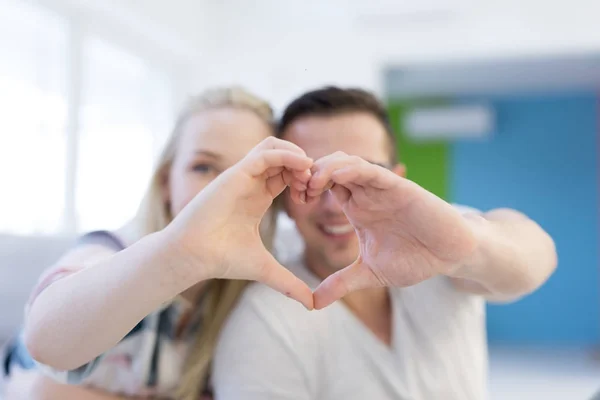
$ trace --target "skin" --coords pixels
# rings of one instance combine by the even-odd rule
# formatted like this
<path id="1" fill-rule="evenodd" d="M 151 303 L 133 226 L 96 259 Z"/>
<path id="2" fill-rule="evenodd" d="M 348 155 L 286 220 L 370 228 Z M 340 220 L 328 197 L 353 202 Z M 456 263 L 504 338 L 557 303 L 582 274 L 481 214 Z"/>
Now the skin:
<path id="1" fill-rule="evenodd" d="M 531 293 L 544 283 L 556 268 L 557 258 L 553 240 L 539 225 L 518 211 L 505 209 L 462 215 L 451 205 L 404 177 L 404 166 L 390 161 L 384 126 L 372 115 L 360 112 L 348 112 L 332 116 L 311 116 L 297 119 L 288 126 L 282 137 L 303 148 L 315 161 L 307 193 L 307 206 L 287 201 L 286 208 L 306 243 L 305 258 L 308 268 L 323 280 L 314 293 L 315 308 L 320 309 L 340 299 L 384 342 L 389 344 L 391 333 L 391 312 L 386 288 L 410 286 L 439 275 L 445 275 L 459 290 L 484 296 L 489 300 L 510 301 Z"/>
<path id="2" fill-rule="evenodd" d="M 164 188 L 165 201 L 171 205 L 171 214 L 177 216 L 189 202 L 203 189 L 223 172 L 241 160 L 257 145 L 263 140 L 272 135 L 271 128 L 251 111 L 238 109 L 224 108 L 204 111 L 192 116 L 183 127 L 181 136 L 176 148 L 176 155 L 165 179 Z"/>
<path id="3" fill-rule="evenodd" d="M 175 156 L 171 165 L 164 175 L 163 190 L 163 195 L 165 203 L 170 205 L 171 215 L 177 216 L 196 195 L 223 172 L 241 160 L 254 147 L 263 140 L 272 135 L 272 131 L 265 122 L 249 110 L 226 108 L 207 110 L 191 116 L 182 128 L 181 136 L 177 143 Z M 194 301 L 201 294 L 203 286 L 202 282 L 183 292 L 185 298 Z"/>
<path id="4" fill-rule="evenodd" d="M 76 248 L 58 260 L 60 266 L 83 265 L 88 267 L 56 281 L 42 291 L 32 303 L 25 321 L 24 336 L 25 344 L 34 359 L 58 369 L 75 369 L 103 353 L 124 337 L 138 321 L 178 294 L 191 290 L 209 279 L 249 279 L 263 282 L 312 308 L 312 293 L 308 287 L 275 261 L 263 245 L 258 228 L 260 221 L 278 194 L 289 184 L 306 190 L 312 162 L 302 150 L 288 142 L 272 138 L 270 128 L 251 112 L 235 109 L 203 111 L 191 118 L 184 127 L 173 164 L 164 178 L 164 195 L 175 217 L 166 229 L 143 238 L 131 246 L 105 260 L 96 260 L 93 265 L 86 265 L 85 247 Z M 57 384 L 35 373 L 16 370 L 14 378 L 5 390 L 9 393 L 24 393 L 29 389 L 41 398 L 82 399 L 110 398 L 105 395 L 90 391 L 84 398 L 82 388 Z M 111 296 L 105 296 L 106 288 L 110 288 Z M 297 198 L 298 190 L 291 188 Z M 230 252 L 234 247 L 240 252 Z"/>
<path id="5" fill-rule="evenodd" d="M 371 114 L 357 113 L 355 114 L 343 114 L 333 117 L 307 117 L 296 120 L 285 131 L 283 137 L 302 148 L 312 158 L 318 162 L 336 151 L 343 151 L 374 163 L 387 166 L 400 176 L 404 175 L 405 167 L 390 160 L 390 142 L 382 125 Z M 294 220 L 297 228 L 305 243 L 305 261 L 312 272 L 323 280 L 353 263 L 360 254 L 359 240 L 353 227 L 333 193 L 330 191 L 317 198 L 313 198 L 309 204 L 299 204 L 286 197 L 285 208 L 290 218 Z M 387 316 L 391 311 L 387 289 L 383 288 L 372 288 L 348 294 L 344 298 L 345 303 L 385 344 L 391 341 L 391 321 Z M 370 131 L 369 137 L 363 134 Z M 332 229 L 340 234 L 332 233 Z"/>
<path id="6" fill-rule="evenodd" d="M 309 308 L 322 308 L 340 298 L 383 341 L 389 344 L 391 315 L 386 287 L 410 286 L 437 275 L 444 275 L 460 290 L 483 295 L 490 299 L 514 299 L 533 291 L 548 278 L 556 266 L 557 259 L 553 240 L 536 223 L 517 211 L 502 209 L 462 216 L 454 207 L 403 177 L 404 168 L 399 165 L 380 166 L 387 151 L 377 120 L 365 113 L 347 113 L 330 117 L 310 117 L 298 119 L 289 126 L 284 136 L 289 142 L 266 140 L 257 146 L 234 167 L 222 174 L 183 208 L 168 229 L 138 245 L 137 257 L 148 256 L 148 260 L 136 260 L 132 253 L 113 258 L 112 270 L 124 269 L 125 293 L 140 292 L 152 294 L 140 308 L 145 312 L 156 308 L 159 303 L 190 287 L 190 283 L 212 278 L 229 278 L 258 280 L 296 299 Z M 262 245 L 258 233 L 258 224 L 273 200 L 287 185 L 291 188 L 286 208 L 306 240 L 306 259 L 308 267 L 324 280 L 313 294 L 273 259 Z M 61 287 L 38 311 L 40 338 L 47 340 L 43 316 L 57 312 L 70 299 L 59 294 L 67 288 Z M 104 275 L 97 273 L 108 266 L 97 266 L 77 274 L 88 296 Z M 115 317 L 116 304 L 127 304 L 115 293 L 117 303 L 111 308 L 113 320 L 138 318 L 124 306 Z M 127 276 L 130 264 L 136 272 L 144 266 L 146 274 Z M 105 332 L 111 341 L 123 332 Z M 352 225 L 356 236 L 348 235 L 346 221 Z M 77 326 L 66 331 L 78 333 Z M 60 343 L 61 337 L 48 335 Z"/>

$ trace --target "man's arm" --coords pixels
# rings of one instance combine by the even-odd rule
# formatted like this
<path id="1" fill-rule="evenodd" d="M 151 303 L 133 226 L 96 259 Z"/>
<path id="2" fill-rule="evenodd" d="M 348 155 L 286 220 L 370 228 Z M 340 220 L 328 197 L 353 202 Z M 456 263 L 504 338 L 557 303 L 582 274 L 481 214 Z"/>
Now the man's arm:
<path id="1" fill-rule="evenodd" d="M 291 300 L 265 287 L 259 288 L 252 286 L 247 291 L 229 318 L 220 335 L 213 362 L 212 381 L 216 400 L 261 400 L 266 399 L 289 400 L 311 400 L 306 373 L 301 364 L 301 356 L 306 354 L 307 349 L 297 343 L 290 331 L 290 325 L 280 318 L 283 310 L 293 318 L 297 311 L 301 313 L 309 313 L 299 304 L 289 304 Z M 298 330 L 303 328 L 301 322 Z"/>
<path id="2" fill-rule="evenodd" d="M 512 301 L 532 292 L 544 283 L 557 267 L 557 256 L 554 242 L 550 236 L 536 223 L 523 214 L 512 209 L 496 209 L 485 213 L 466 212 L 464 216 L 472 227 L 477 241 L 477 246 L 473 255 L 457 269 L 449 274 L 457 288 L 464 291 L 482 295 L 491 301 Z"/>

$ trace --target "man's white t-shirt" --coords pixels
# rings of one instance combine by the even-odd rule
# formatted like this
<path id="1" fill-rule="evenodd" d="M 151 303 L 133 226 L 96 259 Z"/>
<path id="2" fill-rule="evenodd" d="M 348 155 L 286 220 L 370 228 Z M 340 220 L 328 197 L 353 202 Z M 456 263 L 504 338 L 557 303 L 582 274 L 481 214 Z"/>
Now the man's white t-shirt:
<path id="1" fill-rule="evenodd" d="M 445 277 L 436 277 L 410 287 L 390 290 L 393 310 L 393 336 L 391 348 L 386 346 L 339 301 L 322 310 L 309 312 L 302 305 L 261 284 L 251 284 L 224 326 L 216 351 L 212 376 L 216 398 L 220 400 L 279 399 L 292 400 L 368 399 L 387 400 L 409 399 L 418 400 L 487 400 L 487 356 L 484 299 L 457 291 Z M 298 260 L 286 264 L 298 276 L 314 288 L 320 283 Z"/>

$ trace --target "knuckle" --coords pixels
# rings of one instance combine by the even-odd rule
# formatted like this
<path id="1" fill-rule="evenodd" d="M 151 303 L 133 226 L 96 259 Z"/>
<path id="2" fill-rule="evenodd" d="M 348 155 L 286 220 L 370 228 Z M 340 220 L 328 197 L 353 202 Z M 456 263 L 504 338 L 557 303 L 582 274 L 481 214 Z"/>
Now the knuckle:
<path id="1" fill-rule="evenodd" d="M 361 157 L 354 155 L 353 156 L 349 156 L 349 162 L 353 164 L 360 164 L 365 161 Z"/>
<path id="2" fill-rule="evenodd" d="M 269 136 L 263 140 L 263 143 L 267 145 L 273 145 L 277 144 L 280 140 L 273 136 Z"/>

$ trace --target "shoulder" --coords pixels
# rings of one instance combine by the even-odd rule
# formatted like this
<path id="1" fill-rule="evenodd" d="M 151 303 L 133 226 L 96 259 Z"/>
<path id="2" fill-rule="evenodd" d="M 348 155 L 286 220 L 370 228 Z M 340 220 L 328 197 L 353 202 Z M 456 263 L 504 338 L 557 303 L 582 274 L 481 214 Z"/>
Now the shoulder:
<path id="1" fill-rule="evenodd" d="M 262 284 L 254 283 L 248 286 L 236 307 L 229 316 L 218 337 L 212 365 L 212 375 L 217 397 L 229 399 L 238 398 L 262 398 L 290 393 L 290 398 L 311 398 L 304 394 L 312 391 L 319 380 L 318 374 L 320 361 L 329 342 L 326 338 L 328 318 L 320 311 L 308 311 L 299 303 Z"/>
<path id="2" fill-rule="evenodd" d="M 309 311 L 300 303 L 287 297 L 265 285 L 258 283 L 252 283 L 247 287 L 236 306 L 229 316 L 223 328 L 219 341 L 221 347 L 228 348 L 242 346 L 264 347 L 268 352 L 277 344 L 291 354 L 305 351 L 318 345 L 324 339 L 319 336 L 328 329 L 323 329 L 332 319 L 327 317 L 331 310 Z M 244 335 L 239 334 L 244 331 Z"/>
<path id="3" fill-rule="evenodd" d="M 300 322 L 307 322 L 311 320 L 318 319 L 318 314 L 308 310 L 300 303 L 260 283 L 252 283 L 247 288 L 242 295 L 237 307 L 232 314 L 231 318 L 240 318 L 241 314 L 253 315 L 260 318 L 264 323 L 278 322 L 293 326 Z"/>
<path id="4" fill-rule="evenodd" d="M 238 304 L 228 318 L 219 335 L 213 358 L 211 375 L 216 397 L 226 399 L 246 398 L 251 399 L 283 397 L 287 398 L 304 399 L 313 398 L 309 394 L 318 380 L 316 375 L 319 365 L 319 346 L 323 343 L 315 334 L 320 330 L 317 325 L 311 322 L 313 315 L 300 304 L 261 284 L 253 283 L 247 287 Z"/>

